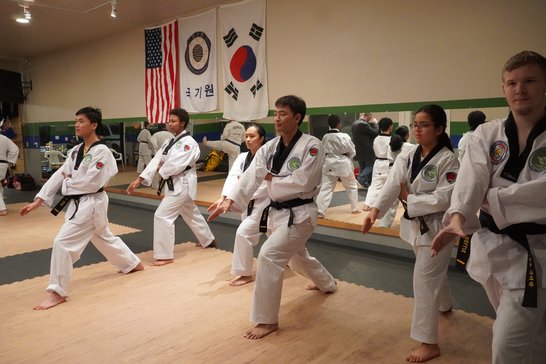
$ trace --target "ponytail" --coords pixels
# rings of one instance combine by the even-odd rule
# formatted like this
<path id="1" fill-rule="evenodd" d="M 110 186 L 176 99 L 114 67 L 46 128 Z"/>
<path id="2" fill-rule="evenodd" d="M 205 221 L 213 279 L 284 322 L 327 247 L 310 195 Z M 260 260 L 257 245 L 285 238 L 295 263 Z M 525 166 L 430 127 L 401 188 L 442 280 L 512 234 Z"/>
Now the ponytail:
<path id="1" fill-rule="evenodd" d="M 454 150 L 452 146 L 450 138 L 446 132 L 445 131 L 440 135 L 439 140 L 439 142 L 443 145 L 447 147 L 453 152 L 454 152 Z"/>

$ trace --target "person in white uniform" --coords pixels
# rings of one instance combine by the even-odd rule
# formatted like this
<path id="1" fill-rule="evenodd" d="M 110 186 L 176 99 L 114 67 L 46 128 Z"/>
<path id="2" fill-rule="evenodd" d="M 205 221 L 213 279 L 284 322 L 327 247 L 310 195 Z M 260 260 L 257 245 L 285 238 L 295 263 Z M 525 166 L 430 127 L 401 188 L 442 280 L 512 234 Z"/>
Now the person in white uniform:
<path id="1" fill-rule="evenodd" d="M 460 172 L 464 177 L 457 181 L 452 198 L 451 206 L 444 216 L 444 222 L 447 226 L 439 232 L 433 243 L 433 254 L 441 254 L 450 247 L 453 237 L 463 237 L 471 233 L 470 247 L 460 247 L 458 257 L 466 266 L 469 275 L 483 286 L 496 313 L 496 318 L 493 325 L 492 360 L 493 364 L 510 363 L 546 363 L 546 212 L 546 113 L 544 97 L 546 90 L 546 58 L 536 52 L 523 51 L 509 58 L 502 71 L 502 85 L 504 94 L 511 111 L 506 119 L 491 121 L 480 126 L 469 137 Z M 479 218 L 476 213 L 480 209 Z"/>
<path id="2" fill-rule="evenodd" d="M 241 216 L 242 222 L 237 229 L 235 239 L 231 270 L 231 274 L 237 277 L 229 282 L 230 286 L 240 286 L 252 282 L 253 247 L 257 245 L 261 234 L 259 230 L 260 220 L 263 210 L 268 206 L 270 201 L 267 189 L 267 182 L 263 181 L 252 197 L 247 207 L 242 209 Z M 224 201 L 231 190 L 236 187 L 242 174 L 246 171 L 260 147 L 266 143 L 266 133 L 264 127 L 253 122 L 247 129 L 245 135 L 245 141 L 248 151 L 240 154 L 230 171 L 228 176 L 225 181 L 220 199 L 210 206 L 208 212 L 215 210 Z"/>
<path id="3" fill-rule="evenodd" d="M 407 152 L 412 146 L 412 144 L 407 142 L 409 139 L 409 128 L 406 126 L 399 126 L 394 132 L 390 139 L 389 146 L 389 151 L 388 155 L 389 163 L 389 173 L 393 166 L 396 159 L 398 155 L 405 151 Z M 399 204 L 399 200 L 395 200 L 392 207 L 386 212 L 382 218 L 377 221 L 375 225 L 379 227 L 390 228 L 395 219 Z"/>
<path id="4" fill-rule="evenodd" d="M 244 140 L 245 136 L 245 129 L 244 125 L 234 120 L 230 120 L 224 128 L 221 136 L 221 140 L 215 141 L 208 141 L 205 135 L 202 141 L 204 146 L 220 151 L 222 151 L 228 154 L 229 162 L 229 169 L 231 169 L 241 151 L 240 147 Z"/>
<path id="5" fill-rule="evenodd" d="M 194 165 L 199 158 L 200 152 L 198 145 L 194 139 L 185 131 L 185 127 L 189 121 L 189 115 L 186 110 L 179 108 L 170 110 L 169 119 L 169 130 L 175 135 L 170 140 L 165 142 L 145 169 L 128 187 L 126 192 L 131 195 L 142 183 L 149 187 L 156 172 L 162 177 L 158 194 L 164 192 L 164 196 L 154 215 L 154 236 L 153 241 L 155 261 L 151 265 L 160 266 L 174 262 L 175 229 L 174 224 L 176 219 L 180 215 L 196 237 L 202 247 L 216 247 L 214 237 L 207 223 L 194 202 L 197 191 L 197 176 Z"/>
<path id="6" fill-rule="evenodd" d="M 310 256 L 305 244 L 312 234 L 317 222 L 317 206 L 313 199 L 318 194 L 324 156 L 320 140 L 312 136 L 302 133 L 298 128 L 305 116 L 306 108 L 304 100 L 296 96 L 291 95 L 281 97 L 275 102 L 274 128 L 280 135 L 258 150 L 250 166 L 241 177 L 236 188 L 232 189 L 224 202 L 217 207 L 209 217 L 209 221 L 230 209 L 233 204 L 241 208 L 247 206 L 254 193 L 265 178 L 271 203 L 262 216 L 261 231 L 267 229 L 268 237 L 261 249 L 258 257 L 256 280 L 250 318 L 257 325 L 246 331 L 245 337 L 249 339 L 259 339 L 277 330 L 284 272 L 287 265 L 294 271 L 313 281 L 306 289 L 319 289 L 323 292 L 335 292 L 337 282 L 318 260 Z"/>
<path id="7" fill-rule="evenodd" d="M 139 143 L 139 156 L 137 164 L 137 173 L 141 173 L 144 169 L 150 162 L 153 154 L 153 150 L 151 144 L 151 134 L 148 128 L 149 126 L 149 122 L 145 120 L 144 124 L 144 128 L 138 133 L 137 140 Z"/>
<path id="8" fill-rule="evenodd" d="M 390 149 L 389 145 L 391 137 L 393 122 L 391 118 L 383 118 L 378 122 L 380 134 L 373 140 L 373 149 L 376 157 L 373 169 L 371 183 L 366 195 L 364 206 L 364 210 L 369 211 L 374 201 L 385 182 L 390 169 L 389 150 Z"/>
<path id="9" fill-rule="evenodd" d="M 55 216 L 69 203 L 68 209 L 65 215 L 65 222 L 54 240 L 51 261 L 50 278 L 46 297 L 34 310 L 45 310 L 65 302 L 68 295 L 68 286 L 73 270 L 73 264 L 78 261 L 89 240 L 122 274 L 144 269 L 140 260 L 119 237 L 114 236 L 109 228 L 107 215 L 109 198 L 103 188 L 118 171 L 116 162 L 108 147 L 97 136 L 102 126 L 102 116 L 99 108 L 85 107 L 76 112 L 75 132 L 78 137 L 83 138 L 84 142 L 76 146 L 67 153 L 68 157 L 62 166 L 47 181 L 36 196 L 34 202 L 23 207 L 20 211 L 22 217 L 43 204 L 51 207 L 56 193 L 60 188 L 64 197 L 53 208 L 52 212 Z"/>
<path id="10" fill-rule="evenodd" d="M 478 110 L 469 113 L 467 117 L 468 127 L 469 125 L 470 130 L 463 135 L 459 141 L 458 146 L 458 157 L 460 164 L 462 162 L 466 147 L 468 138 L 471 133 L 481 124 L 485 123 L 486 119 L 486 115 L 482 112 Z"/>
<path id="11" fill-rule="evenodd" d="M 378 217 L 382 217 L 397 198 L 401 199 L 406 211 L 400 222 L 400 238 L 412 245 L 416 258 L 413 277 L 413 287 L 415 300 L 410 337 L 422 343 L 407 355 L 406 360 L 410 362 L 424 362 L 440 355 L 440 349 L 438 345 L 438 322 L 439 312 L 449 312 L 452 308 L 452 302 L 447 280 L 447 270 L 452 250 L 446 249 L 438 257 L 432 258 L 430 250 L 433 238 L 441 228 L 442 216 L 448 208 L 459 165 L 446 132 L 447 119 L 445 111 L 439 105 L 426 105 L 417 110 L 412 127 L 417 145 L 399 155 L 385 184 L 364 221 L 362 231 L 367 233 Z"/>
<path id="12" fill-rule="evenodd" d="M 322 145 L 326 156 L 322 171 L 322 182 L 321 189 L 317 197 L 318 213 L 318 217 L 324 218 L 326 210 L 330 204 L 336 184 L 339 178 L 343 184 L 351 205 L 351 213 L 356 214 L 361 212 L 358 206 L 358 189 L 354 172 L 354 168 L 352 159 L 356 154 L 355 147 L 349 135 L 339 131 L 341 124 L 340 118 L 336 115 L 328 115 L 329 130 L 324 136 L 322 140 Z"/>
<path id="13" fill-rule="evenodd" d="M 19 150 L 16 144 L 4 135 L 0 134 L 0 182 L 4 179 L 7 174 L 8 168 L 16 164 L 19 153 Z M 0 184 L 0 216 L 4 216 L 8 213 L 3 197 L 3 184 Z"/>
<path id="14" fill-rule="evenodd" d="M 155 156 L 162 145 L 168 140 L 173 139 L 173 134 L 166 130 L 165 124 L 158 124 L 158 130 L 151 136 L 150 143 L 153 153 L 152 155 Z M 160 178 L 157 172 L 152 181 L 151 187 L 155 189 L 159 188 L 159 184 Z"/>

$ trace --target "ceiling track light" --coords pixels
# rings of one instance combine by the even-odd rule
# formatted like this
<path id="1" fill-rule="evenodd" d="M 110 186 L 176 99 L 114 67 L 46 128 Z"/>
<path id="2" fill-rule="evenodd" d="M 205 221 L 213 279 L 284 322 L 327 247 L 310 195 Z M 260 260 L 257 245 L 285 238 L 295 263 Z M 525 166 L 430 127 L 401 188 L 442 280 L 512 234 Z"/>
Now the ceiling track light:
<path id="1" fill-rule="evenodd" d="M 111 3 L 111 12 L 110 16 L 114 18 L 118 17 L 117 16 L 117 0 L 112 0 Z"/>

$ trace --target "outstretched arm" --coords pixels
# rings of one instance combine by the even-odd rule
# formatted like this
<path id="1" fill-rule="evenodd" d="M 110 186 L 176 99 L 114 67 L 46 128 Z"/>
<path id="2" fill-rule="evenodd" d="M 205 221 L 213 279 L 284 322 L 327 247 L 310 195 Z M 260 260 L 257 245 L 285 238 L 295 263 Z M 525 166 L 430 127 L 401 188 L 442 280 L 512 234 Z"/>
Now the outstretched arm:
<path id="1" fill-rule="evenodd" d="M 374 207 L 371 210 L 368 214 L 364 219 L 361 231 L 364 235 L 365 234 L 370 230 L 372 226 L 375 222 L 379 213 L 378 209 Z"/>
<path id="2" fill-rule="evenodd" d="M 27 205 L 22 208 L 19 212 L 20 215 L 23 216 L 34 210 L 40 206 L 41 206 L 44 201 L 43 199 L 38 197 L 39 198 L 36 198 L 34 202 Z"/>

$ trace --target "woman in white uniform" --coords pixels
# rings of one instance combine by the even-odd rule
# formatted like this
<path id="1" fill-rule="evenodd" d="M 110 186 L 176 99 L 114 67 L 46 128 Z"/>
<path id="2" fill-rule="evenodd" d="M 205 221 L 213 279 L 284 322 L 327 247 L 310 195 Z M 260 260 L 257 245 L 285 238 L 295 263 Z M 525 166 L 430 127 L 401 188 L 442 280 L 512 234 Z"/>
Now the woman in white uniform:
<path id="1" fill-rule="evenodd" d="M 412 127 L 417 145 L 398 156 L 386 183 L 375 201 L 369 214 L 364 220 L 362 231 L 367 233 L 376 220 L 381 217 L 398 198 L 402 201 L 406 211 L 400 222 L 400 237 L 413 246 L 416 259 L 413 278 L 413 284 L 415 300 L 410 337 L 422 343 L 412 350 L 405 360 L 411 362 L 423 362 L 440 355 L 440 349 L 438 345 L 438 321 L 439 311 L 445 312 L 452 310 L 452 301 L 447 282 L 447 270 L 452 250 L 446 249 L 437 257 L 431 258 L 430 246 L 435 235 L 441 228 L 442 216 L 448 208 L 459 165 L 448 136 L 445 131 L 447 120 L 445 112 L 439 105 L 427 105 L 417 110 Z"/>
<path id="2" fill-rule="evenodd" d="M 103 188 L 118 171 L 116 162 L 108 147 L 98 138 L 96 130 L 100 130 L 102 117 L 100 109 L 86 107 L 76 112 L 76 135 L 85 141 L 69 151 L 67 160 L 50 178 L 37 194 L 33 203 L 27 205 L 20 210 L 22 216 L 44 204 L 50 207 L 57 192 L 60 188 L 64 197 L 51 211 L 55 216 L 70 202 L 65 218 L 65 222 L 54 240 L 51 260 L 50 279 L 47 289 L 47 297 L 37 306 L 33 308 L 36 310 L 44 310 L 65 302 L 68 295 L 68 287 L 74 264 L 78 260 L 89 241 L 122 273 L 129 273 L 144 268 L 140 260 L 119 237 L 114 236 L 108 226 L 107 212 L 109 199 Z"/>
<path id="3" fill-rule="evenodd" d="M 155 261 L 151 264 L 157 267 L 174 262 L 175 229 L 174 224 L 179 215 L 193 232 L 202 247 L 212 247 L 216 246 L 213 235 L 207 223 L 194 202 L 197 191 L 197 177 L 194 165 L 201 154 L 197 143 L 185 129 L 189 121 L 189 115 L 186 110 L 179 108 L 170 110 L 169 121 L 169 130 L 175 135 L 171 140 L 165 142 L 145 169 L 127 188 L 127 193 L 131 194 L 142 184 L 149 186 L 157 172 L 162 177 L 158 194 L 164 191 L 165 195 L 154 215 L 154 255 Z"/>
<path id="4" fill-rule="evenodd" d="M 546 212 L 546 109 L 544 103 L 544 96 L 546 92 L 546 58 L 536 52 L 522 51 L 509 59 L 505 65 L 502 74 L 503 91 L 511 111 L 507 118 L 484 123 L 469 135 L 461 169 L 461 177 L 455 185 L 451 206 L 444 216 L 445 227 L 433 241 L 433 254 L 442 254 L 444 247 L 449 247 L 453 238 L 472 234 L 469 257 L 459 250 L 458 259 L 467 260 L 466 268 L 470 276 L 483 286 L 496 313 L 496 318 L 493 325 L 492 360 L 493 364 L 516 363 L 546 363 Z M 479 219 L 476 213 L 479 209 Z"/>
<path id="5" fill-rule="evenodd" d="M 332 195 L 339 177 L 344 187 L 350 202 L 352 214 L 357 214 L 361 212 L 358 206 L 358 189 L 356 179 L 354 173 L 354 167 L 352 158 L 356 155 L 355 147 L 349 135 L 338 130 L 341 125 L 341 121 L 337 115 L 328 115 L 329 130 L 324 136 L 322 140 L 322 145 L 326 156 L 322 171 L 322 178 L 321 189 L 317 197 L 318 217 L 323 219 L 326 210 L 331 203 Z"/>
<path id="6" fill-rule="evenodd" d="M 232 262 L 231 274 L 237 277 L 229 282 L 230 286 L 239 286 L 252 282 L 253 249 L 259 242 L 259 238 L 261 234 L 259 230 L 260 220 L 264 208 L 268 206 L 270 201 L 267 191 L 267 185 L 264 180 L 252 197 L 252 199 L 246 209 L 242 209 L 241 216 L 242 221 L 236 232 Z M 260 147 L 266 143 L 266 133 L 264 127 L 253 122 L 246 130 L 245 137 L 245 141 L 248 151 L 240 154 L 236 160 L 227 177 L 223 188 L 221 198 L 209 207 L 208 211 L 212 211 L 218 207 L 224 201 L 231 190 L 239 183 L 239 179 L 249 166 Z"/>
<path id="7" fill-rule="evenodd" d="M 386 180 L 390 169 L 389 152 L 389 144 L 390 142 L 393 123 L 392 119 L 388 118 L 383 118 L 378 122 L 380 133 L 374 140 L 373 144 L 373 148 L 376 159 L 373 168 L 371 184 L 367 192 L 364 205 L 364 211 L 369 211 L 374 201 L 378 195 Z"/>

